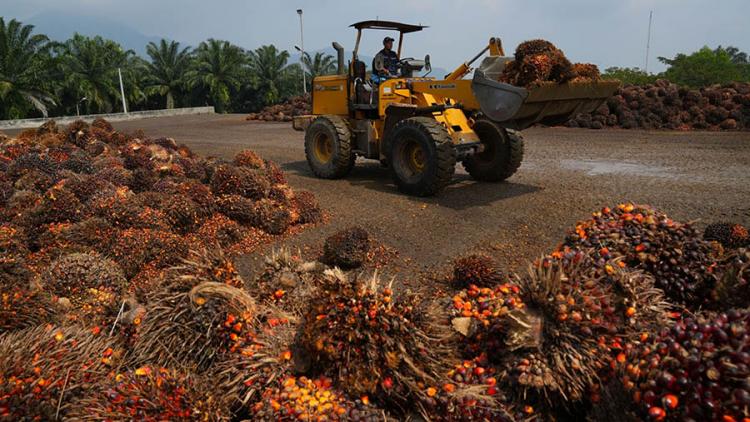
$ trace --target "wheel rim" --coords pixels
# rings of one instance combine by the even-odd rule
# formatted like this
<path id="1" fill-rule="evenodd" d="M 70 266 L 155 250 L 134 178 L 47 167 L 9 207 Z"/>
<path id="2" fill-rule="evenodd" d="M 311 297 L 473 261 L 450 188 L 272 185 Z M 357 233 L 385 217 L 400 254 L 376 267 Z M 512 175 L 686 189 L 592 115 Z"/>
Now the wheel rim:
<path id="1" fill-rule="evenodd" d="M 417 141 L 409 139 L 401 143 L 398 153 L 399 161 L 399 168 L 406 178 L 412 178 L 420 175 L 424 172 L 426 165 L 426 155 L 424 150 L 420 144 Z"/>
<path id="2" fill-rule="evenodd" d="M 316 134 L 314 139 L 313 146 L 313 151 L 315 156 L 318 161 L 322 163 L 326 163 L 330 161 L 333 155 L 333 141 L 329 135 L 323 132 Z"/>

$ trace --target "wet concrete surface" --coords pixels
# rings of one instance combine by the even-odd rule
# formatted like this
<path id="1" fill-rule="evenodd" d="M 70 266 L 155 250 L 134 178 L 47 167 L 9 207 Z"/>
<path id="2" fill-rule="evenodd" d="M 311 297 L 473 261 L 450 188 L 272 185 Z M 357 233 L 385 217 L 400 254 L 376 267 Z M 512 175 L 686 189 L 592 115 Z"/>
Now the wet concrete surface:
<path id="1" fill-rule="evenodd" d="M 494 184 L 473 182 L 459 164 L 453 183 L 441 195 L 431 198 L 415 198 L 399 194 L 391 181 L 388 171 L 375 162 L 360 160 L 348 178 L 337 180 L 321 180 L 313 176 L 305 161 L 302 132 L 294 132 L 289 124 L 246 122 L 241 115 L 212 115 L 146 119 L 114 124 L 120 130 L 143 129 L 148 136 L 169 136 L 201 153 L 230 158 L 242 149 L 249 148 L 280 164 L 286 172 L 293 188 L 313 191 L 330 217 L 327 223 L 306 229 L 300 235 L 283 239 L 248 257 L 245 265 L 251 265 L 272 248 L 284 245 L 299 249 L 308 257 L 320 252 L 325 237 L 347 226 L 358 224 L 369 230 L 379 242 L 399 254 L 379 271 L 387 276 L 394 275 L 407 285 L 422 272 L 445 271 L 456 256 L 481 250 L 495 256 L 506 271 L 524 271 L 528 261 L 555 247 L 577 220 L 585 218 L 594 210 L 626 201 L 651 204 L 664 210 L 676 219 L 686 221 L 699 220 L 698 225 L 727 220 L 750 225 L 750 132 L 659 132 L 554 128 L 533 128 L 525 131 L 526 157 L 519 171 L 506 182 Z"/>

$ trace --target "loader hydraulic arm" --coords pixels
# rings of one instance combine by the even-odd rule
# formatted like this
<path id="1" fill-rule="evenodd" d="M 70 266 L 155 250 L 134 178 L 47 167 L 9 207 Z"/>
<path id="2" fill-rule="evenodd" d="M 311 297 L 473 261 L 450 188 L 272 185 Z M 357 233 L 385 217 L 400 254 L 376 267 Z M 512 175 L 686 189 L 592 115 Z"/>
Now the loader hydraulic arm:
<path id="1" fill-rule="evenodd" d="M 457 80 L 462 78 L 468 74 L 472 70 L 471 65 L 489 50 L 491 56 L 503 56 L 504 54 L 501 41 L 499 37 L 492 37 L 486 47 L 482 49 L 479 53 L 470 60 L 461 64 L 455 70 L 445 77 L 445 80 Z"/>

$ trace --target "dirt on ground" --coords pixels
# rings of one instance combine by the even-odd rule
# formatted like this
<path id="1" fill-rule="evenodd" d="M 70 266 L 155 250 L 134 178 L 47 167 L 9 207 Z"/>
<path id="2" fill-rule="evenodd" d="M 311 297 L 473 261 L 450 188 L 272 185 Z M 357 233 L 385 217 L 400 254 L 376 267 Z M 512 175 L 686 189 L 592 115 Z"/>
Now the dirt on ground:
<path id="1" fill-rule="evenodd" d="M 698 226 L 717 221 L 732 221 L 750 226 L 750 132 L 685 132 L 551 128 L 535 128 L 525 131 L 526 155 L 520 170 L 505 183 L 475 183 L 458 164 L 454 181 L 441 195 L 431 198 L 416 198 L 403 195 L 396 190 L 388 170 L 376 162 L 359 159 L 353 172 L 343 180 L 322 180 L 314 177 L 304 158 L 303 133 L 294 131 L 289 124 L 248 122 L 241 115 L 202 115 L 146 119 L 113 124 L 117 129 L 127 131 L 142 129 L 151 137 L 168 136 L 186 144 L 197 153 L 230 158 L 243 149 L 249 148 L 278 163 L 286 171 L 291 187 L 313 191 L 328 214 L 327 223 L 306 229 L 301 234 L 267 246 L 238 263 L 246 272 L 254 272 L 263 255 L 280 246 L 289 246 L 310 258 L 320 256 L 325 237 L 351 225 L 362 225 L 377 239 L 370 268 L 378 267 L 381 274 L 395 277 L 408 286 L 427 275 L 445 272 L 457 256 L 479 251 L 491 253 L 506 272 L 524 271 L 528 261 L 554 248 L 576 221 L 585 218 L 594 210 L 626 201 L 652 204 L 680 221 L 700 220 Z"/>

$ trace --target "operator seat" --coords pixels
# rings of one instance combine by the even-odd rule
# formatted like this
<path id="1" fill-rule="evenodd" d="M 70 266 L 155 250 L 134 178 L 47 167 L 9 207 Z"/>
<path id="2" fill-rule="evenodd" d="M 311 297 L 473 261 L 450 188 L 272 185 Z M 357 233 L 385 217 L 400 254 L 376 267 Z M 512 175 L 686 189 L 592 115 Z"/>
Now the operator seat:
<path id="1" fill-rule="evenodd" d="M 355 107 L 361 109 L 371 109 L 376 107 L 377 97 L 374 93 L 376 89 L 367 78 L 366 66 L 364 62 L 356 59 L 353 66 L 353 73 L 355 92 Z"/>

